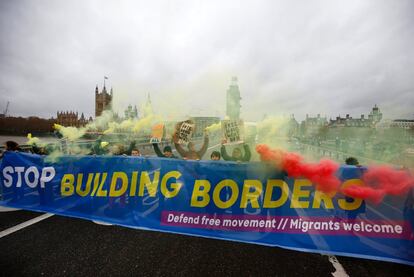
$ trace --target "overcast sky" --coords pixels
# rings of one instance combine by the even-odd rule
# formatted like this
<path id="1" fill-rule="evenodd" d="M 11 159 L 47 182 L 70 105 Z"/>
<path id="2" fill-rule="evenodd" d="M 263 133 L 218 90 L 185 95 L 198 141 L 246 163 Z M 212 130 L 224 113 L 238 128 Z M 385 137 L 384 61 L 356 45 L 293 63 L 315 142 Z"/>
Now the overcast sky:
<path id="1" fill-rule="evenodd" d="M 104 75 L 109 77 L 107 87 L 114 86 L 115 106 L 120 112 L 128 103 L 141 105 L 149 91 L 156 112 L 166 115 L 225 115 L 225 95 L 232 76 L 238 76 L 242 100 L 242 116 L 247 120 L 261 119 L 264 113 L 276 115 L 294 113 L 298 119 L 319 113 L 331 117 L 348 113 L 355 117 L 368 113 L 374 104 L 378 104 L 386 118 L 412 118 L 414 113 L 414 1 L 391 0 L 387 1 L 330 1 L 131 1 L 26 1 L 0 0 L 0 112 L 9 100 L 11 115 L 35 115 L 43 117 L 55 116 L 56 110 L 75 110 L 90 115 L 94 115 L 94 90 L 97 83 L 101 89 Z"/>

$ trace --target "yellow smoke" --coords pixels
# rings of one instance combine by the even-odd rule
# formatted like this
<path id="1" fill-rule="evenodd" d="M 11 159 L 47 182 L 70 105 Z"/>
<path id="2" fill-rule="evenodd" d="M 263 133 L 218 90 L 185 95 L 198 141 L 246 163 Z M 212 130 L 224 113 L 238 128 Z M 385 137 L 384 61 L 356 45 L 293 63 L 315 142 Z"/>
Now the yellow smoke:
<path id="1" fill-rule="evenodd" d="M 284 117 L 280 117 L 270 116 L 261 121 L 257 123 L 257 130 L 258 138 L 260 143 L 265 143 L 274 146 L 282 147 L 284 146 L 279 144 L 284 143 L 287 136 L 287 132 L 289 125 L 289 118 Z"/>
<path id="2" fill-rule="evenodd" d="M 205 128 L 206 131 L 212 133 L 212 132 L 216 132 L 221 130 L 221 122 L 217 123 L 215 123 Z"/>
<path id="3" fill-rule="evenodd" d="M 74 141 L 82 137 L 86 132 L 86 128 L 66 127 L 63 126 L 55 123 L 54 125 L 54 129 L 58 131 L 63 137 L 69 141 Z"/>
<path id="4" fill-rule="evenodd" d="M 100 143 L 100 147 L 103 148 L 104 148 L 109 145 L 109 142 L 103 141 Z"/>
<path id="5" fill-rule="evenodd" d="M 46 143 L 42 141 L 37 137 L 33 137 L 31 133 L 28 133 L 27 138 L 28 140 L 26 144 L 30 145 L 43 146 L 46 144 Z"/>
<path id="6" fill-rule="evenodd" d="M 120 132 L 127 133 L 146 133 L 151 134 L 151 129 L 154 124 L 158 123 L 163 120 L 161 116 L 154 114 L 151 112 L 144 113 L 145 117 L 138 119 L 126 119 L 120 122 L 112 121 L 107 123 L 108 127 L 104 130 L 103 134 L 111 134 Z"/>

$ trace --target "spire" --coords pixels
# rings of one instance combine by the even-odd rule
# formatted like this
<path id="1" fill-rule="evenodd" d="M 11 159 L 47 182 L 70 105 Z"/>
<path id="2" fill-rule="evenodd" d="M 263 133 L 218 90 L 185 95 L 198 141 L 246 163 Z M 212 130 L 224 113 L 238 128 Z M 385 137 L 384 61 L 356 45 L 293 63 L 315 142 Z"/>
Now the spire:
<path id="1" fill-rule="evenodd" d="M 151 102 L 150 93 L 148 93 L 147 100 L 147 104 L 151 105 Z"/>
<path id="2" fill-rule="evenodd" d="M 237 86 L 237 82 L 238 80 L 236 76 L 233 76 L 231 80 L 231 85 L 233 86 Z"/>
<path id="3" fill-rule="evenodd" d="M 98 85 L 96 85 L 95 94 L 98 94 L 99 92 Z"/>

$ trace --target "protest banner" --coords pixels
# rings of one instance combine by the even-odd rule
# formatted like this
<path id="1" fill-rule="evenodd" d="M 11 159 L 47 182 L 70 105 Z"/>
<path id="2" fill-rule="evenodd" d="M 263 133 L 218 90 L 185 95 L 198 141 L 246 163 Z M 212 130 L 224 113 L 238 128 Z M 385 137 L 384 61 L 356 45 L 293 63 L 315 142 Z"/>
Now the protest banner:
<path id="1" fill-rule="evenodd" d="M 226 142 L 225 145 L 239 144 L 244 142 L 243 137 L 244 132 L 243 125 L 243 121 L 239 120 L 223 120 L 221 126 L 222 126 L 223 138 Z"/>
<path id="2" fill-rule="evenodd" d="M 176 126 L 176 137 L 177 141 L 175 141 L 179 144 L 186 144 L 191 141 L 192 136 L 195 126 L 195 124 L 191 121 L 189 120 L 178 123 Z"/>
<path id="3" fill-rule="evenodd" d="M 151 136 L 150 143 L 160 143 L 162 140 L 164 134 L 164 130 L 165 128 L 164 124 L 160 123 L 155 125 L 152 128 L 152 132 Z"/>
<path id="4" fill-rule="evenodd" d="M 6 151 L 0 167 L 0 186 L 1 190 L 0 205 L 106 222 L 127 227 L 159 231 L 288 248 L 301 251 L 357 257 L 414 265 L 413 229 L 414 217 L 412 190 L 405 198 L 387 197 L 380 203 L 375 205 L 357 198 L 347 197 L 339 192 L 327 195 L 317 190 L 309 180 L 298 178 L 287 178 L 283 172 L 276 171 L 274 167 L 264 163 L 240 163 L 213 161 L 186 161 L 174 159 L 116 156 L 62 156 L 52 164 L 44 156 Z M 353 185 L 365 186 L 361 180 L 361 167 L 343 166 L 337 173 L 341 181 L 341 189 Z"/>

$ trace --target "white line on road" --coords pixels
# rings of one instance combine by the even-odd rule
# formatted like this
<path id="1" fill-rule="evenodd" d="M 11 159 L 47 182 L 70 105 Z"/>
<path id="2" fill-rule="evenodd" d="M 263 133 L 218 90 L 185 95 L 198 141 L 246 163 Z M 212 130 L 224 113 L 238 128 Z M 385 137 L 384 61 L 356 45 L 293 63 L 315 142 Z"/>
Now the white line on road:
<path id="1" fill-rule="evenodd" d="M 24 228 L 39 222 L 50 217 L 54 215 L 55 214 L 49 213 L 47 213 L 42 215 L 27 221 L 17 225 L 5 230 L 0 232 L 0 238 L 4 237 L 15 232 L 20 230 Z"/>
<path id="2" fill-rule="evenodd" d="M 0 212 L 6 212 L 17 211 L 21 209 L 15 208 L 13 208 L 4 206 L 0 206 Z"/>
<path id="3" fill-rule="evenodd" d="M 335 277 L 349 277 L 345 270 L 336 257 L 337 256 L 329 255 L 328 258 L 329 260 L 332 264 L 336 270 L 337 271 L 330 273 Z"/>

